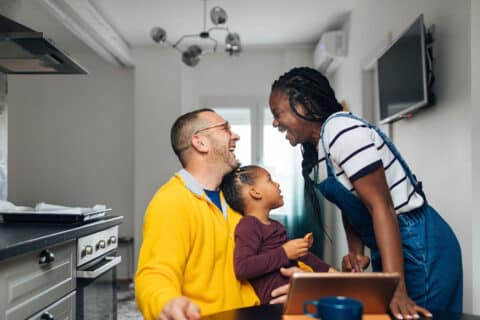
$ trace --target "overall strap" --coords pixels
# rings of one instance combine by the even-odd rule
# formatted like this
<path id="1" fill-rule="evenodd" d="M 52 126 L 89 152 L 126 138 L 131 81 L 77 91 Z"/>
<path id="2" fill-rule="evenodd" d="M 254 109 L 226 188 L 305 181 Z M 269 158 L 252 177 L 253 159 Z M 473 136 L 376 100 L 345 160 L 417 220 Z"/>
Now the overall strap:
<path id="1" fill-rule="evenodd" d="M 330 159 L 329 155 L 326 150 L 324 136 L 324 129 L 327 122 L 332 119 L 338 117 L 342 117 L 351 118 L 359 121 L 366 125 L 369 129 L 374 129 L 385 142 L 388 147 L 400 163 L 406 174 L 409 179 L 417 192 L 425 199 L 425 197 L 421 185 L 418 181 L 401 155 L 398 150 L 388 137 L 377 127 L 363 119 L 350 113 L 343 112 L 339 112 L 332 115 L 322 124 L 321 133 L 321 139 L 323 148 L 325 153 L 327 164 L 327 171 L 329 176 L 331 175 L 335 176 L 333 170 L 333 164 Z"/>

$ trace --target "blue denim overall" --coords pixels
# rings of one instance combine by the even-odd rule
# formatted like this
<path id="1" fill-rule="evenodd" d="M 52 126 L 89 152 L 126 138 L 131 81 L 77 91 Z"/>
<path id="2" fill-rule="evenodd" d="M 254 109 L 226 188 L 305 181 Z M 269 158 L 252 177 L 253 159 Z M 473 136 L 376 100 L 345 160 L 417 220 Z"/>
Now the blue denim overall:
<path id="1" fill-rule="evenodd" d="M 362 119 L 347 113 L 340 113 L 330 116 L 321 127 L 321 138 L 326 123 L 333 118 L 341 116 L 357 119 L 376 131 L 383 139 L 402 166 L 415 189 L 424 199 L 424 205 L 409 212 L 398 214 L 397 219 L 400 231 L 404 261 L 405 281 L 409 297 L 419 305 L 431 310 L 444 310 L 454 312 L 462 312 L 462 292 L 463 284 L 461 252 L 458 240 L 449 226 L 432 207 L 428 205 L 420 185 L 395 147 L 382 131 Z M 371 251 L 372 271 L 382 271 L 382 265 L 380 253 L 376 242 L 371 214 L 361 200 L 341 184 L 336 177 L 331 159 L 327 155 L 326 159 L 327 171 L 327 178 L 320 182 L 317 186 L 325 198 L 336 204 L 363 242 Z M 322 137 L 322 145 L 326 155 L 325 143 Z"/>

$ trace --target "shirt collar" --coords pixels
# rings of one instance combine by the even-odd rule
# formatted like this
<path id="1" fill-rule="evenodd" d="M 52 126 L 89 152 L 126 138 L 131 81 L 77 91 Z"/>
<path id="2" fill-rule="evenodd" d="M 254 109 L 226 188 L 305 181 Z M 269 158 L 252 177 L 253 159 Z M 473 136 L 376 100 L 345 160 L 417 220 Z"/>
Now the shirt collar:
<path id="1" fill-rule="evenodd" d="M 203 198 L 213 203 L 208 197 L 201 186 L 189 172 L 185 169 L 182 169 L 177 172 L 177 175 L 181 177 L 181 178 L 184 182 L 185 186 L 193 193 L 199 197 Z M 227 217 L 227 207 L 226 202 L 223 196 L 222 192 L 220 192 L 220 194 L 222 210 L 221 210 L 224 216 Z"/>
<path id="2" fill-rule="evenodd" d="M 203 188 L 200 185 L 195 179 L 187 170 L 183 169 L 182 169 L 176 173 L 181 177 L 184 182 L 185 186 L 193 193 L 200 197 L 204 194 Z"/>

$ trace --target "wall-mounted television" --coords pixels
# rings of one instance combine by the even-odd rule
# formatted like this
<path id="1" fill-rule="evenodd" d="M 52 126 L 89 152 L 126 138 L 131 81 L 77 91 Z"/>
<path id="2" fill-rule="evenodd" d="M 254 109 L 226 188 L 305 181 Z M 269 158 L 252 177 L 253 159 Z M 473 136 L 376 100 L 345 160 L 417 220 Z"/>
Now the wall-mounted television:
<path id="1" fill-rule="evenodd" d="M 380 123 L 384 124 L 412 116 L 418 110 L 434 103 L 434 96 L 432 90 L 433 79 L 432 64 L 432 37 L 430 32 L 426 32 L 423 20 L 423 15 L 420 15 L 406 30 L 399 35 L 377 60 L 378 96 L 379 113 Z"/>

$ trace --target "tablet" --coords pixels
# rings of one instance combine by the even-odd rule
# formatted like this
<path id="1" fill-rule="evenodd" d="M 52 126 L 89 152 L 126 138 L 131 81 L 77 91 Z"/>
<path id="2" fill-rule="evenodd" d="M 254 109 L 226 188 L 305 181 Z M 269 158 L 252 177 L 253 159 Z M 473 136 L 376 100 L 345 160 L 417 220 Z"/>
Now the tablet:
<path id="1" fill-rule="evenodd" d="M 363 312 L 366 314 L 383 314 L 388 313 L 389 308 L 389 304 L 399 279 L 399 273 L 384 273 L 380 272 L 366 273 L 352 273 L 332 272 L 330 273 L 296 273 L 291 277 L 289 290 L 284 308 L 284 314 L 303 314 L 303 302 L 307 300 L 315 300 L 323 297 L 332 296 L 345 296 L 360 300 L 363 304 Z"/>

